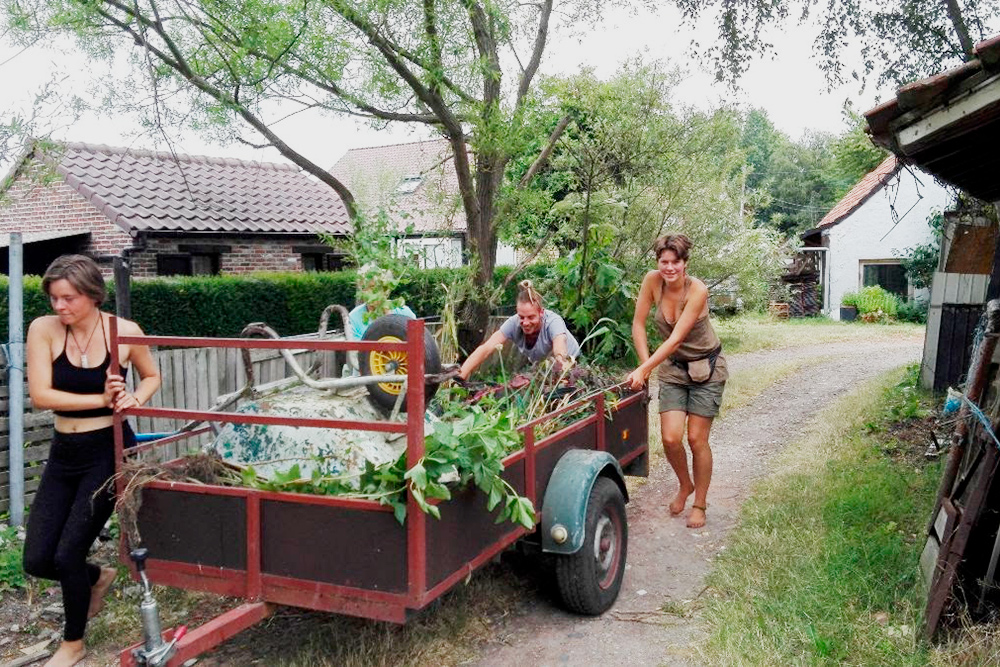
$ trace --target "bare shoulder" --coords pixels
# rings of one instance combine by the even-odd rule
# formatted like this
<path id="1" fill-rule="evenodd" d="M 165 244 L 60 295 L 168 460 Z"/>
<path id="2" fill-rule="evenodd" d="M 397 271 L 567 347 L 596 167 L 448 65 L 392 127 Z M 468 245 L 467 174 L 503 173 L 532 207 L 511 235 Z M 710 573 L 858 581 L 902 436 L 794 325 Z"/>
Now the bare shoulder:
<path id="1" fill-rule="evenodd" d="M 659 271 L 654 269 L 647 272 L 644 276 L 641 284 L 640 291 L 647 291 L 652 294 L 661 278 L 660 277 Z"/>
<path id="2" fill-rule="evenodd" d="M 119 334 L 124 335 L 143 335 L 143 332 L 140 326 L 134 321 L 119 317 L 117 318 Z"/>
<path id="3" fill-rule="evenodd" d="M 708 292 L 708 289 L 704 282 L 699 279 L 694 277 L 690 277 L 690 285 L 689 292 L 695 294 L 703 294 L 707 296 Z"/>
<path id="4" fill-rule="evenodd" d="M 52 315 L 36 317 L 30 324 L 28 330 L 28 334 L 32 336 L 41 336 L 46 338 L 50 338 L 55 334 L 62 331 L 64 327 L 60 321 L 58 316 Z"/>

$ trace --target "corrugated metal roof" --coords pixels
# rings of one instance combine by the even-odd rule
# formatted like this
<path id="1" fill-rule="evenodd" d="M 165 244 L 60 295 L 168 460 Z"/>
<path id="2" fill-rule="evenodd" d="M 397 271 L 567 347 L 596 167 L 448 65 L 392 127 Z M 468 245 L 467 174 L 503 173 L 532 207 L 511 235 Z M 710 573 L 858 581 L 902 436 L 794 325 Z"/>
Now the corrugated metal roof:
<path id="1" fill-rule="evenodd" d="M 98 208 L 113 222 L 130 232 L 198 232 L 256 234 L 314 234 L 320 232 L 343 234 L 350 231 L 348 215 L 342 201 L 331 188 L 291 165 L 202 156 L 193 156 L 80 143 L 68 143 L 62 156 L 56 156 L 58 172 L 72 188 Z"/>
<path id="2" fill-rule="evenodd" d="M 985 201 L 1000 200 L 1000 142 L 1000 34 L 975 45 L 975 59 L 947 71 L 907 84 L 898 90 L 895 97 L 865 113 L 873 141 L 887 148 L 904 160 Z"/>

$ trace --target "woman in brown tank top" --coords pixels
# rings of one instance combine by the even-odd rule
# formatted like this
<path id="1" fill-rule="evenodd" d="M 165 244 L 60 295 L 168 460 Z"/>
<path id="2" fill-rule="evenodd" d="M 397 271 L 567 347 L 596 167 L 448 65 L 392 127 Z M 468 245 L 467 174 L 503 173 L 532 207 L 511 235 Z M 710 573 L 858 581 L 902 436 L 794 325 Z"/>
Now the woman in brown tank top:
<path id="1" fill-rule="evenodd" d="M 711 479 L 712 459 L 709 436 L 713 420 L 718 412 L 728 373 L 720 342 L 709 321 L 708 291 L 703 282 L 685 274 L 691 243 L 683 233 L 660 237 L 653 246 L 658 268 L 645 275 L 637 298 L 632 327 L 632 334 L 640 365 L 627 378 L 632 389 L 640 389 L 658 365 L 659 401 L 662 441 L 667 459 L 678 478 L 679 490 L 668 508 L 674 517 L 684 511 L 688 497 L 694 494 L 692 508 L 687 520 L 688 528 L 700 528 L 706 523 L 707 494 Z M 664 341 L 650 354 L 646 331 L 647 317 L 655 306 L 654 324 Z M 685 427 L 692 458 L 690 473 L 683 441 Z"/>

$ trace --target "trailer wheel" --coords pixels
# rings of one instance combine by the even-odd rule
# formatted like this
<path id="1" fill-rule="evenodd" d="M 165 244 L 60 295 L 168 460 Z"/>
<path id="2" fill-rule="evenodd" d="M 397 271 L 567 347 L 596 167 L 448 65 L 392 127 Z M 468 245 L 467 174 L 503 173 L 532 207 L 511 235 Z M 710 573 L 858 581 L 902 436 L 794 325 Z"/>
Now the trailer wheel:
<path id="1" fill-rule="evenodd" d="M 620 489 L 614 481 L 605 477 L 597 477 L 588 499 L 584 544 L 576 553 L 560 555 L 556 560 L 556 579 L 561 598 L 565 607 L 571 611 L 587 615 L 599 615 L 611 607 L 619 594 L 626 563 L 628 532 L 624 498 Z"/>
<path id="2" fill-rule="evenodd" d="M 406 352 L 370 351 L 359 354 L 361 375 L 406 375 L 408 367 Z M 395 313 L 376 318 L 367 329 L 362 339 L 366 341 L 395 342 L 402 342 L 406 340 L 407 323 L 410 318 Z M 401 383 L 383 383 L 367 385 L 370 399 L 378 406 L 388 410 L 392 410 L 403 387 Z M 436 374 L 441 372 L 440 352 L 433 336 L 425 329 L 424 340 L 425 374 Z M 427 383 L 425 387 L 425 401 L 429 401 L 438 388 L 437 384 Z M 405 411 L 407 407 L 405 399 L 400 409 Z"/>

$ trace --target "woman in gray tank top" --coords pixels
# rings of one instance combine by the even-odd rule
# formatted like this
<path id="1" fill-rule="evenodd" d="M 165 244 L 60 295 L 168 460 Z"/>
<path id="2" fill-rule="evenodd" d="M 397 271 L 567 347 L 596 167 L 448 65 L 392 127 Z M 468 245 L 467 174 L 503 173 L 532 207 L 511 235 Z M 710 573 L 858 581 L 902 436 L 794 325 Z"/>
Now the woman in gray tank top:
<path id="1" fill-rule="evenodd" d="M 711 479 L 712 459 L 709 436 L 713 420 L 718 413 L 728 372 L 720 341 L 709 321 L 708 290 L 702 281 L 687 275 L 686 268 L 691 242 L 684 234 L 671 234 L 658 239 L 653 247 L 658 267 L 645 275 L 637 298 L 632 327 L 632 334 L 640 365 L 627 378 L 632 389 L 640 389 L 658 365 L 659 405 L 662 440 L 667 459 L 678 478 L 679 490 L 669 507 L 671 515 L 678 516 L 684 511 L 689 496 L 695 495 L 687 521 L 688 528 L 700 528 L 706 523 L 707 494 Z M 655 306 L 654 323 L 663 341 L 650 355 L 645 322 Z M 692 461 L 690 472 L 683 440 L 686 426 Z"/>

